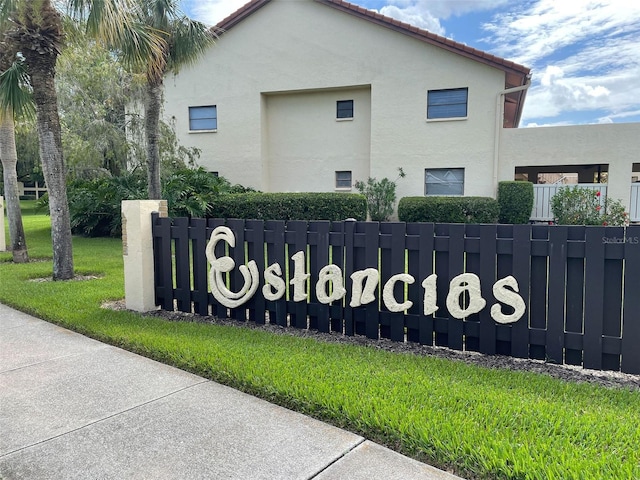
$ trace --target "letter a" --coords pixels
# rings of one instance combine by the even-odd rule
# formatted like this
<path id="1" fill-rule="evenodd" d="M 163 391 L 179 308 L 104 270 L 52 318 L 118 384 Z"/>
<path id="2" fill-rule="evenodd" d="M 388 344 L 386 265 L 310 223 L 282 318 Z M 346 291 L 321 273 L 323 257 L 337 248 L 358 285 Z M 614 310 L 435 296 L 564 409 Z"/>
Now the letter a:
<path id="1" fill-rule="evenodd" d="M 486 305 L 486 301 L 482 298 L 481 293 L 480 279 L 474 273 L 466 273 L 456 276 L 451 280 L 449 292 L 446 301 L 447 308 L 451 316 L 458 319 L 463 319 L 470 315 L 477 313 L 483 309 Z M 470 298 L 469 305 L 464 309 L 461 308 L 459 298 L 465 291 L 468 292 Z"/>

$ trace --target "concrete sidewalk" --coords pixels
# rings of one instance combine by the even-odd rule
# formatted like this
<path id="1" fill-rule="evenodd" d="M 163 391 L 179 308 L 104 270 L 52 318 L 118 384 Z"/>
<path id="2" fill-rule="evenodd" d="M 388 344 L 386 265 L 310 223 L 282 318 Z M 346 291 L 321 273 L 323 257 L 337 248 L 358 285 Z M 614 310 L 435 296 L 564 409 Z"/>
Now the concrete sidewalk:
<path id="1" fill-rule="evenodd" d="M 84 479 L 189 479 L 252 480 L 256 479 L 379 480 L 431 479 L 452 480 L 456 477 L 398 454 L 359 436 L 180 370 L 96 341 L 0 305 L 0 479 Z"/>

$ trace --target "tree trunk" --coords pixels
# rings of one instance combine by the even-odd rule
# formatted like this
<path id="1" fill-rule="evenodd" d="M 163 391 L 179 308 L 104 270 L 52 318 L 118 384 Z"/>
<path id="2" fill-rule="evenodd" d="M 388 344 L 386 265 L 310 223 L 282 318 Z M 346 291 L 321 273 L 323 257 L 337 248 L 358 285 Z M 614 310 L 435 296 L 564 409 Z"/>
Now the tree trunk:
<path id="1" fill-rule="evenodd" d="M 3 177 L 9 225 L 10 242 L 10 246 L 13 256 L 14 263 L 24 263 L 28 262 L 28 254 L 19 200 L 19 195 L 17 173 L 16 169 L 17 163 L 17 157 L 15 141 L 15 127 L 13 117 L 13 112 L 5 112 L 4 117 L 0 119 L 0 159 L 2 163 L 3 171 Z"/>
<path id="2" fill-rule="evenodd" d="M 160 159 L 159 150 L 159 120 L 162 101 L 163 83 L 161 78 L 159 81 L 147 83 L 145 97 L 145 134 L 147 153 L 148 183 L 148 193 L 149 199 L 161 199 Z"/>
<path id="3" fill-rule="evenodd" d="M 53 252 L 53 280 L 67 280 L 73 278 L 74 274 L 70 218 L 66 187 L 66 169 L 64 163 L 61 138 L 61 132 L 54 79 L 56 55 L 43 55 L 30 50 L 25 52 L 30 75 L 37 115 L 37 128 L 39 140 L 39 148 L 43 171 L 49 194 L 49 207 L 51 219 Z"/>

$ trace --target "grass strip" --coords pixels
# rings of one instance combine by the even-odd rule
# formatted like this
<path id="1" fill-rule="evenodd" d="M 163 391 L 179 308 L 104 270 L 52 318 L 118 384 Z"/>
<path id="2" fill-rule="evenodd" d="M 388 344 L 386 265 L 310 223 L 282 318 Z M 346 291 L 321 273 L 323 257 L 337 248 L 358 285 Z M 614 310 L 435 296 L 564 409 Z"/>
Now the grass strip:
<path id="1" fill-rule="evenodd" d="M 123 298 L 122 244 L 118 239 L 73 238 L 77 273 L 100 277 L 93 280 L 73 282 L 39 282 L 32 279 L 51 276 L 49 218 L 34 213 L 31 204 L 25 204 L 24 221 L 31 258 L 45 259 L 20 266 L 10 262 L 10 254 L 0 253 L 0 302 L 87 335 L 173 365 L 343 427 L 417 458 L 468 478 L 489 479 L 640 479 L 640 392 L 564 382 L 540 374 L 489 369 L 443 359 L 393 353 L 360 346 L 324 343 L 315 339 L 276 335 L 264 331 L 225 326 L 171 321 L 101 308 L 102 302 Z"/>

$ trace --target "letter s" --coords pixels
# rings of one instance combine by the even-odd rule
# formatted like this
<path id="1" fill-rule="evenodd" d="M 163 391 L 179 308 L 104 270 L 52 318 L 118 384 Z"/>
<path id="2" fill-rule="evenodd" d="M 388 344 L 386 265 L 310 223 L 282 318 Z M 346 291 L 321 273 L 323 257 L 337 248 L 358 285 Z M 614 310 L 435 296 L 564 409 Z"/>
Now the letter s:
<path id="1" fill-rule="evenodd" d="M 509 315 L 502 314 L 500 304 L 494 304 L 491 308 L 491 317 L 498 323 L 505 324 L 517 322 L 524 314 L 526 308 L 523 298 L 518 294 L 519 287 L 516 279 L 512 276 L 508 276 L 496 282 L 493 287 L 493 293 L 496 300 L 514 308 L 514 313 Z M 512 290 L 505 288 L 509 286 Z"/>

